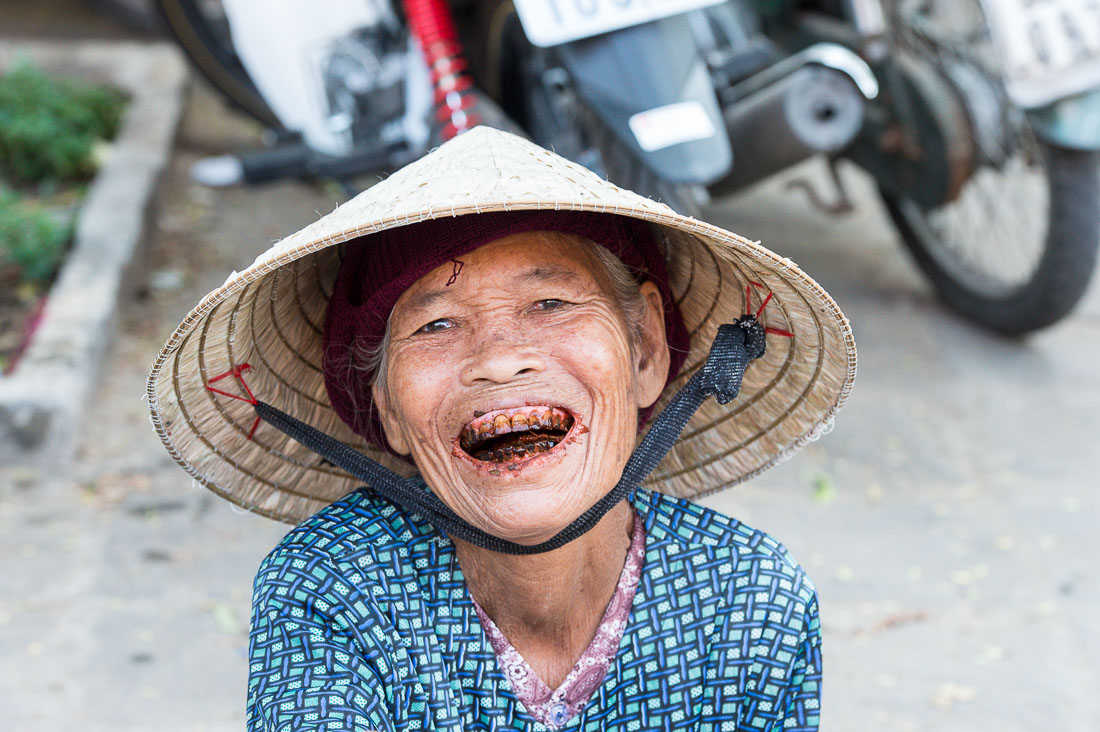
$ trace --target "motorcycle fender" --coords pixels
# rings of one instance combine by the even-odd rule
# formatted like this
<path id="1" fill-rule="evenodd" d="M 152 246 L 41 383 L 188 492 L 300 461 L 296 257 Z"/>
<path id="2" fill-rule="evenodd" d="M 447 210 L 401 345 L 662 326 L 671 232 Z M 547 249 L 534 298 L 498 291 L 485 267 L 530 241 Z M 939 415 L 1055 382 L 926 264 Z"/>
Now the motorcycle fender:
<path id="1" fill-rule="evenodd" d="M 731 147 L 709 73 L 684 14 L 565 44 L 555 48 L 584 101 L 619 140 L 658 176 L 675 183 L 707 184 L 725 177 L 733 163 Z"/>
<path id="2" fill-rule="evenodd" d="M 1084 150 L 1100 150 L 1100 88 L 1078 95 L 1059 100 L 1045 107 L 1029 110 L 1027 114 L 1030 122 L 1037 135 L 1045 141 L 1061 147 Z"/>

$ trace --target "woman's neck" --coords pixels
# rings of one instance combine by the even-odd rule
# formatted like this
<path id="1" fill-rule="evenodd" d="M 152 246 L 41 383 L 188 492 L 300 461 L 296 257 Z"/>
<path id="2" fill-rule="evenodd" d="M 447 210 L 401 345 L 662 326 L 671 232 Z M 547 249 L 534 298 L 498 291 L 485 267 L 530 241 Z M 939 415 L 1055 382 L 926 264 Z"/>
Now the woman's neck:
<path id="1" fill-rule="evenodd" d="M 485 612 L 549 687 L 556 688 L 591 641 L 615 589 L 624 564 L 633 529 L 634 511 L 625 500 L 609 512 L 595 527 L 579 538 L 551 552 L 526 556 L 500 554 L 459 540 L 455 541 L 458 559 L 471 593 Z"/>

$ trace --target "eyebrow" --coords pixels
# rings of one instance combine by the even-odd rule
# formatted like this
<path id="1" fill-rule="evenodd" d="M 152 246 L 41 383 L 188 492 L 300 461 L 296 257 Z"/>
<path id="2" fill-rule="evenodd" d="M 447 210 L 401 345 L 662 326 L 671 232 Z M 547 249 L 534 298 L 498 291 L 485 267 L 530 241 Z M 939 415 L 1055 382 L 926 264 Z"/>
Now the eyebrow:
<path id="1" fill-rule="evenodd" d="M 573 270 L 560 267 L 534 267 L 521 274 L 517 279 L 526 284 L 560 283 L 567 284 L 573 284 L 581 282 L 583 278 Z"/>
<path id="2" fill-rule="evenodd" d="M 561 267 L 542 266 L 529 268 L 513 280 L 526 285 L 552 283 L 565 284 L 576 284 L 582 282 L 584 278 L 575 271 Z M 451 297 L 451 291 L 442 288 L 424 292 L 412 297 L 406 306 L 410 309 L 417 310 L 430 307 L 441 301 Z"/>

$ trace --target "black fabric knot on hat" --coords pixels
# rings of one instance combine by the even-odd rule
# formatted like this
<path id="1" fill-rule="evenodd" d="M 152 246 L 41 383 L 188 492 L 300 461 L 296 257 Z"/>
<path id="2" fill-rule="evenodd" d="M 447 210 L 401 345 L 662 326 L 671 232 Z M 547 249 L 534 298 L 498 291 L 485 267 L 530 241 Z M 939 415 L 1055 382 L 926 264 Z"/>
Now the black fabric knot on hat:
<path id="1" fill-rule="evenodd" d="M 733 400 L 739 392 L 742 380 L 749 361 L 761 357 L 765 351 L 765 329 L 755 316 L 748 313 L 735 322 L 720 325 L 707 359 L 701 369 L 700 387 L 707 395 L 714 395 L 718 403 L 726 404 Z"/>

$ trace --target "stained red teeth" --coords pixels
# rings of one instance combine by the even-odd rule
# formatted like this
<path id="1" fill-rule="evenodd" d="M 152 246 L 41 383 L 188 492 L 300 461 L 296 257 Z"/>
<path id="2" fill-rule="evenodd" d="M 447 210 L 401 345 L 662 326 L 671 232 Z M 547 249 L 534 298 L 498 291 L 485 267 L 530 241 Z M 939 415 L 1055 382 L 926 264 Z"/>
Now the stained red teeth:
<path id="1" fill-rule="evenodd" d="M 461 430 L 459 438 L 459 447 L 468 454 L 482 461 L 515 463 L 529 456 L 552 450 L 566 435 L 573 426 L 574 421 L 571 415 L 562 408 L 533 406 L 500 410 L 490 413 L 475 412 L 476 417 Z"/>

